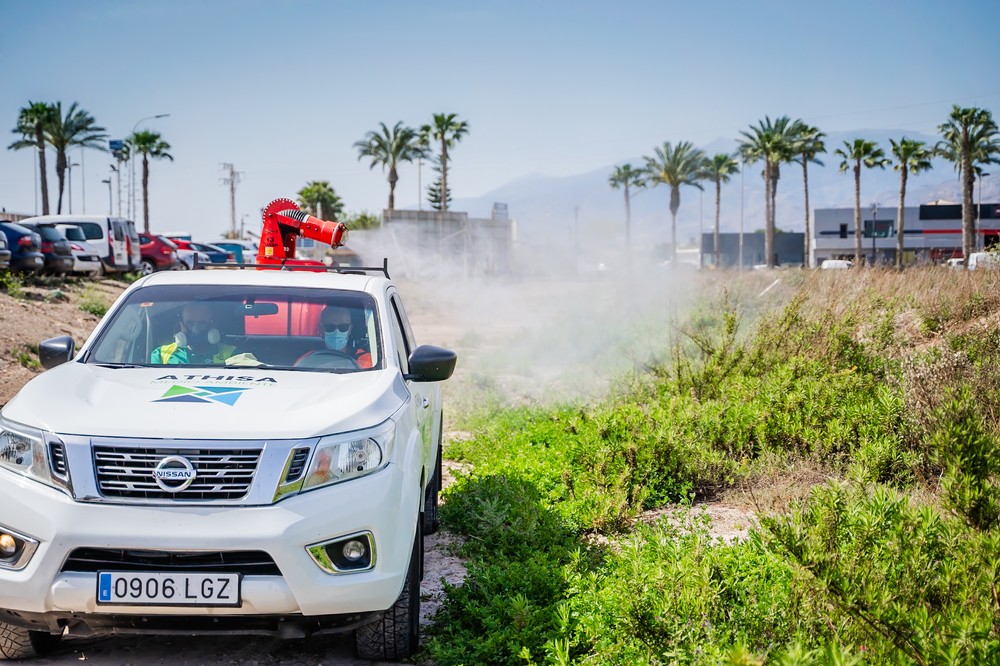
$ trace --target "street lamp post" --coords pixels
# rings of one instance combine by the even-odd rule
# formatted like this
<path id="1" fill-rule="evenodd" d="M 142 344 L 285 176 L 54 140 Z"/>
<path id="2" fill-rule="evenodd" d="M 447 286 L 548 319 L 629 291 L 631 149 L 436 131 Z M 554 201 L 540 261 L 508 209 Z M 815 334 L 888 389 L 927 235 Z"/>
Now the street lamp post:
<path id="1" fill-rule="evenodd" d="M 109 211 L 108 213 L 109 217 L 113 216 L 113 209 L 112 186 L 112 180 L 109 175 L 109 177 L 101 180 L 101 182 L 108 185 L 109 203 Z"/>
<path id="2" fill-rule="evenodd" d="M 877 216 L 879 206 L 877 202 L 872 202 L 871 206 L 872 214 L 872 252 L 871 267 L 874 267 L 876 262 L 876 238 Z"/>
<path id="3" fill-rule="evenodd" d="M 82 201 L 82 213 L 86 215 L 86 186 L 84 162 L 84 149 L 81 145 L 80 153 L 81 151 L 80 162 L 80 186 Z"/>
<path id="4" fill-rule="evenodd" d="M 704 267 L 703 257 L 704 243 L 704 232 L 703 209 L 703 197 L 704 191 L 702 188 L 699 192 L 699 236 L 698 240 L 699 254 L 699 269 Z"/>
<path id="5" fill-rule="evenodd" d="M 979 192 L 978 203 L 976 209 L 976 227 L 975 240 L 977 251 L 979 248 L 979 242 L 981 234 L 980 232 L 981 222 L 982 188 L 982 180 L 991 174 L 982 171 L 979 175 Z"/>
<path id="6" fill-rule="evenodd" d="M 130 173 L 130 189 L 129 212 L 129 218 L 134 220 L 135 216 L 135 162 L 134 164 L 135 152 L 134 147 L 129 151 Z M 141 118 L 134 125 L 129 136 L 130 139 L 135 134 L 138 127 L 142 122 L 152 119 L 158 119 L 170 116 L 169 112 L 162 114 L 158 114 Z"/>
<path id="7" fill-rule="evenodd" d="M 68 198 L 68 213 L 72 214 L 72 167 L 80 166 L 79 163 L 72 162 L 67 165 Z"/>
<path id="8" fill-rule="evenodd" d="M 739 255 L 738 265 L 741 272 L 743 269 L 743 256 L 744 234 L 744 174 L 745 160 L 740 160 L 740 212 L 739 235 L 738 249 Z"/>

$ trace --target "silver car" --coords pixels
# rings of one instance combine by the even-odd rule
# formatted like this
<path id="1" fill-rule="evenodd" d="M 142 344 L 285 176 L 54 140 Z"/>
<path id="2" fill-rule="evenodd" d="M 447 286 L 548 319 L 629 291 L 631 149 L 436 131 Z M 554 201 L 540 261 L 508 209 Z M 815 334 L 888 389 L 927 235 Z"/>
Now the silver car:
<path id="1" fill-rule="evenodd" d="M 87 239 L 85 233 L 79 226 L 72 224 L 55 224 L 56 228 L 62 231 L 71 245 L 74 261 L 72 270 L 73 274 L 83 274 L 92 275 L 98 273 L 102 267 L 99 254 L 92 246 L 92 242 Z"/>

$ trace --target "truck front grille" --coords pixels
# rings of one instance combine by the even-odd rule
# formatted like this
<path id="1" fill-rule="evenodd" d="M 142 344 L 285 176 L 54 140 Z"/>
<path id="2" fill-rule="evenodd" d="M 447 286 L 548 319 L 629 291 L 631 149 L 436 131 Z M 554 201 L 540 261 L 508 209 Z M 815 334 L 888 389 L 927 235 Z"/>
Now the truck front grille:
<path id="1" fill-rule="evenodd" d="M 77 548 L 72 551 L 63 566 L 62 571 L 69 572 L 127 571 L 148 572 L 185 572 L 238 573 L 246 575 L 281 575 L 276 563 L 268 553 L 260 551 L 198 551 L 194 552 L 133 550 L 102 548 Z"/>
<path id="2" fill-rule="evenodd" d="M 237 500 L 247 495 L 257 468 L 262 449 L 236 449 L 222 448 L 196 449 L 94 445 L 93 451 L 98 487 L 103 497 L 130 499 L 190 501 L 211 500 Z M 182 489 L 177 490 L 179 483 L 172 481 L 161 486 L 153 474 L 163 459 L 174 456 L 186 459 L 194 470 L 194 480 Z"/>

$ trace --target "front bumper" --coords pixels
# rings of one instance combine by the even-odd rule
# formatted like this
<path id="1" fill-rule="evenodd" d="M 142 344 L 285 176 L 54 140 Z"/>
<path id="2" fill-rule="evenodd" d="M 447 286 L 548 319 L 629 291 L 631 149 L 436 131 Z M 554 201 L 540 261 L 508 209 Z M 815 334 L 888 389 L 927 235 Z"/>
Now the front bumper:
<path id="1" fill-rule="evenodd" d="M 36 628 L 46 622 L 52 631 L 81 618 L 91 627 L 150 628 L 165 623 L 189 623 L 185 630 L 196 631 L 195 623 L 211 624 L 211 618 L 229 617 L 228 625 L 240 625 L 239 617 L 247 618 L 247 624 L 265 624 L 277 618 L 309 619 L 328 627 L 361 622 L 366 614 L 389 608 L 399 596 L 406 575 L 418 512 L 417 503 L 404 501 L 402 473 L 397 465 L 390 465 L 379 473 L 285 499 L 275 505 L 251 507 L 193 506 L 145 506 L 76 502 L 64 493 L 0 469 L 0 525 L 39 540 L 38 548 L 22 570 L 0 569 L 0 620 Z M 174 607 L 99 605 L 96 600 L 97 574 L 63 570 L 67 557 L 76 548 L 113 548 L 178 552 L 255 550 L 269 553 L 281 575 L 244 575 L 242 582 L 242 604 L 238 607 Z M 373 533 L 378 557 L 373 569 L 365 572 L 334 574 L 324 572 L 307 553 L 307 546 L 364 530 Z M 159 620 L 138 622 L 144 616 Z"/>

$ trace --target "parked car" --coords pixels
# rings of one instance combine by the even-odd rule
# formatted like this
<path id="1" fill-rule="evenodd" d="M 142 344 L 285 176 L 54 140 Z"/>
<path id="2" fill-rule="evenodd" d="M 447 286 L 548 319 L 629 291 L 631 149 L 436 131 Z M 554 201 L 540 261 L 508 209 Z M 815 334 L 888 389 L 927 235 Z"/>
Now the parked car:
<path id="1" fill-rule="evenodd" d="M 0 270 L 5 270 L 9 268 L 11 257 L 11 253 L 8 247 L 5 234 L 0 234 Z"/>
<path id="2" fill-rule="evenodd" d="M 170 240 L 176 244 L 179 249 L 187 249 L 196 251 L 206 254 L 212 263 L 218 263 L 235 262 L 235 252 L 210 244 L 193 241 L 187 239 L 170 237 Z"/>
<path id="3" fill-rule="evenodd" d="M 209 265 L 213 263 L 209 256 L 202 252 L 190 249 L 178 248 L 177 253 L 180 264 L 174 268 L 185 270 L 195 269 L 198 265 L 202 266 Z"/>
<path id="4" fill-rule="evenodd" d="M 73 252 L 70 243 L 62 231 L 53 224 L 22 223 L 23 226 L 39 234 L 41 238 L 41 244 L 40 248 L 45 260 L 42 272 L 61 276 L 72 272 L 74 264 Z"/>
<path id="5" fill-rule="evenodd" d="M 91 244 L 91 248 L 97 252 L 102 264 L 102 272 L 110 273 L 136 271 L 140 266 L 140 254 L 135 245 L 139 242 L 133 221 L 124 218 L 94 215 L 81 215 L 61 214 L 38 216 L 21 220 L 29 223 L 74 224 L 82 229 L 86 238 Z"/>
<path id="6" fill-rule="evenodd" d="M 209 241 L 209 244 L 234 252 L 236 263 L 255 263 L 258 250 L 258 245 L 255 241 L 239 239 L 221 239 Z"/>
<path id="7" fill-rule="evenodd" d="M 827 270 L 840 270 L 852 268 L 853 262 L 849 260 L 835 259 L 825 259 L 820 265 L 820 269 Z"/>
<path id="8" fill-rule="evenodd" d="M 71 224 L 57 224 L 56 227 L 62 231 L 70 243 L 74 258 L 73 273 L 91 275 L 99 273 L 101 269 L 101 261 L 98 251 L 93 247 L 92 242 L 87 240 L 85 233 L 79 226 Z"/>
<path id="9" fill-rule="evenodd" d="M 19 224 L 10 222 L 0 222 L 0 230 L 5 236 L 11 255 L 9 267 L 13 270 L 20 272 L 38 273 L 42 270 L 45 262 L 45 258 L 41 251 L 41 238 L 39 234 Z"/>
<path id="10" fill-rule="evenodd" d="M 154 272 L 178 268 L 181 262 L 178 256 L 176 245 L 166 238 L 162 236 L 142 233 L 138 234 L 140 246 L 140 272 L 144 275 L 148 275 Z"/>

